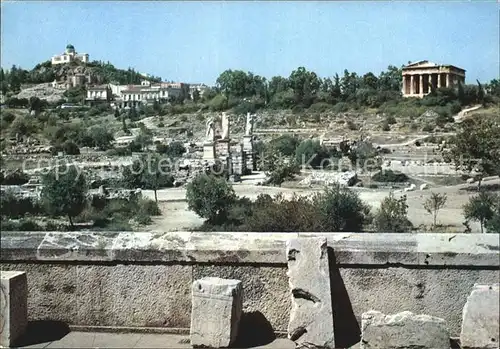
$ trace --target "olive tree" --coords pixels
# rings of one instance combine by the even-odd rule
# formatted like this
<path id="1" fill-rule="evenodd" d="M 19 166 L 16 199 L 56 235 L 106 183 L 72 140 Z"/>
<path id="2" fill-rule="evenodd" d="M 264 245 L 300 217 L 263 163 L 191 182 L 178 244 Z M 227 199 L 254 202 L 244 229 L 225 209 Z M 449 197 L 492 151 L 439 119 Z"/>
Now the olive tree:
<path id="1" fill-rule="evenodd" d="M 54 215 L 66 215 L 72 228 L 74 227 L 73 222 L 73 217 L 77 216 L 84 208 L 86 203 L 87 185 L 84 174 L 75 166 L 68 166 L 63 166 L 54 168 L 44 175 L 42 180 L 43 186 L 41 197 L 42 202 L 48 212 Z"/>
<path id="2" fill-rule="evenodd" d="M 222 222 L 226 219 L 231 206 L 236 201 L 236 196 L 233 189 L 224 178 L 206 174 L 200 174 L 193 179 L 187 186 L 186 197 L 188 204 L 188 208 L 193 211 L 201 217 L 207 219 L 208 222 L 213 224 Z"/>

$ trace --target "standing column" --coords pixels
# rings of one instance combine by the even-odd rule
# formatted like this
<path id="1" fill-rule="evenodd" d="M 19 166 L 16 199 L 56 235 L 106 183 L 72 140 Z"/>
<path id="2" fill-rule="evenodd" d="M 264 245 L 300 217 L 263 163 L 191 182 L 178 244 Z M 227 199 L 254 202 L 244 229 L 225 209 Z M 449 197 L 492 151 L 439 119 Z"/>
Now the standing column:
<path id="1" fill-rule="evenodd" d="M 441 86 L 441 77 L 439 72 L 437 75 L 436 73 L 437 77 L 437 88 L 440 88 Z"/>
<path id="2" fill-rule="evenodd" d="M 448 72 L 446 75 L 446 87 L 449 88 L 451 87 L 450 75 Z"/>
<path id="3" fill-rule="evenodd" d="M 422 95 L 423 93 L 423 74 L 420 74 L 419 77 L 419 94 Z"/>
<path id="4" fill-rule="evenodd" d="M 402 93 L 404 96 L 407 92 L 406 91 L 406 75 L 402 75 Z"/>
<path id="5" fill-rule="evenodd" d="M 414 79 L 414 75 L 410 75 L 410 95 L 413 95 L 415 93 L 414 84 L 415 83 Z"/>

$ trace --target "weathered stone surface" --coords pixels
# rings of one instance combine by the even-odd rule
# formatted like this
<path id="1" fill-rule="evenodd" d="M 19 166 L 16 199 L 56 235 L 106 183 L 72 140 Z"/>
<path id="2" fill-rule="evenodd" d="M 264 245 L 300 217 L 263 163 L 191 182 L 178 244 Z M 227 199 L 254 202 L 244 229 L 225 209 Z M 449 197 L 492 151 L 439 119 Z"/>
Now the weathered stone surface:
<path id="1" fill-rule="evenodd" d="M 382 349 L 405 349 L 409 348 L 428 349 L 450 349 L 450 336 L 444 319 L 439 318 L 427 315 L 415 315 L 411 312 L 407 311 L 392 315 L 386 315 L 377 311 L 370 311 L 362 314 L 362 330 L 361 349 L 381 348 Z"/>
<path id="2" fill-rule="evenodd" d="M 5 347 L 10 347 L 25 331 L 28 323 L 27 308 L 27 280 L 25 272 L 17 271 L 2 271 L 0 277 L 1 281 L 0 290 L 0 346 Z"/>
<path id="3" fill-rule="evenodd" d="M 217 348 L 230 346 L 235 341 L 242 313 L 243 294 L 241 281 L 237 280 L 208 277 L 194 281 L 192 287 L 192 302 L 191 325 L 190 333 L 191 345 L 196 346 L 204 346 Z"/>
<path id="4" fill-rule="evenodd" d="M 499 330 L 500 304 L 499 284 L 489 285 L 480 285 L 476 284 L 473 289 L 464 306 L 461 335 L 461 344 L 462 348 L 499 348 Z"/>
<path id="5" fill-rule="evenodd" d="M 292 298 L 292 306 L 288 331 L 288 337 L 298 343 L 309 344 L 329 348 L 335 348 L 332 301 L 330 283 L 329 263 L 326 238 L 301 238 L 288 240 L 286 249 L 288 262 L 288 274 Z"/>

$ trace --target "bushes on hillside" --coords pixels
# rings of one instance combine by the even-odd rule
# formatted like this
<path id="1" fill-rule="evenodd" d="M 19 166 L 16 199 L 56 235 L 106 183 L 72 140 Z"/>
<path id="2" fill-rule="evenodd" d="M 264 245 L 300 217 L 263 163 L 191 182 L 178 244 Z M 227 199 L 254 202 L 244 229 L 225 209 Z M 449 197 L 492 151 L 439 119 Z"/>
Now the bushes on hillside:
<path id="1" fill-rule="evenodd" d="M 310 166 L 316 168 L 322 164 L 324 160 L 329 158 L 329 154 L 326 148 L 320 145 L 319 141 L 311 140 L 305 140 L 300 143 L 296 149 L 295 154 L 295 160 L 297 164 L 305 166 Z"/>
<path id="2" fill-rule="evenodd" d="M 403 173 L 395 172 L 391 170 L 381 170 L 372 176 L 372 179 L 377 182 L 381 182 L 398 183 L 407 182 L 409 179 L 407 175 Z"/>
<path id="3" fill-rule="evenodd" d="M 3 178 L 1 182 L 2 185 L 22 185 L 28 182 L 29 180 L 29 175 L 25 173 L 20 170 L 15 170 L 17 171 L 10 172 L 3 176 Z"/>
<path id="4" fill-rule="evenodd" d="M 0 215 L 9 218 L 18 218 L 23 217 L 26 215 L 32 215 L 43 214 L 44 212 L 43 208 L 38 200 L 35 200 L 31 198 L 22 198 L 18 197 L 11 191 L 7 189 L 0 197 Z"/>

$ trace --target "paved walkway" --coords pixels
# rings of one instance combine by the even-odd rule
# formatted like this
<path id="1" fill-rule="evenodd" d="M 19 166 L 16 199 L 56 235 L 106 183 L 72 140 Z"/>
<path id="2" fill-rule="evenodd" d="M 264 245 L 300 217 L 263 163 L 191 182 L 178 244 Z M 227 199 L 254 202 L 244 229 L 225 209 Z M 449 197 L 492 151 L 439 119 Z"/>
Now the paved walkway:
<path id="1" fill-rule="evenodd" d="M 191 348 L 189 341 L 189 336 L 185 335 L 165 334 L 122 333 L 83 332 L 72 331 L 58 339 L 54 340 L 25 338 L 20 344 L 20 348 Z M 287 339 L 278 338 L 270 343 L 259 346 L 250 346 L 254 348 L 285 349 L 295 349 L 294 343 Z"/>

